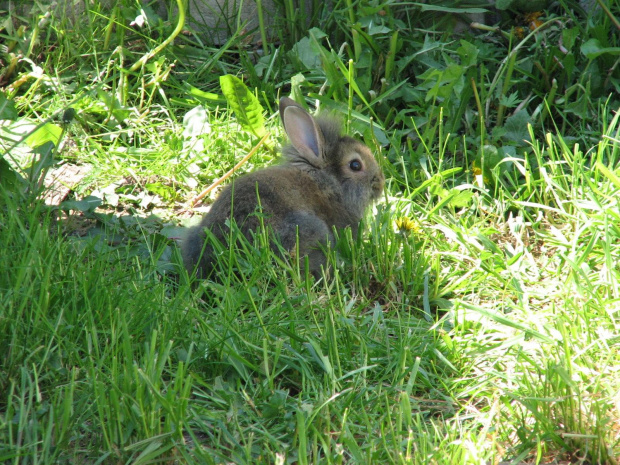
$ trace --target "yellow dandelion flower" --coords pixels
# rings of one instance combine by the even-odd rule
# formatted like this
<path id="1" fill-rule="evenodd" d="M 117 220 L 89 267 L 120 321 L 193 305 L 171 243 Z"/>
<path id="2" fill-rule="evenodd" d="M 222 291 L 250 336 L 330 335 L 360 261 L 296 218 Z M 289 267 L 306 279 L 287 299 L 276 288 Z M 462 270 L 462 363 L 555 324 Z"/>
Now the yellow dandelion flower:
<path id="1" fill-rule="evenodd" d="M 543 24 L 543 21 L 539 19 L 543 14 L 543 13 L 539 11 L 537 12 L 533 12 L 526 15 L 525 18 L 526 23 L 528 23 L 529 27 L 529 29 L 533 31 L 539 27 Z"/>
<path id="2" fill-rule="evenodd" d="M 418 233 L 422 232 L 420 228 L 416 221 L 408 217 L 405 216 L 398 218 L 395 222 L 398 229 L 401 233 L 412 233 L 410 232 Z"/>

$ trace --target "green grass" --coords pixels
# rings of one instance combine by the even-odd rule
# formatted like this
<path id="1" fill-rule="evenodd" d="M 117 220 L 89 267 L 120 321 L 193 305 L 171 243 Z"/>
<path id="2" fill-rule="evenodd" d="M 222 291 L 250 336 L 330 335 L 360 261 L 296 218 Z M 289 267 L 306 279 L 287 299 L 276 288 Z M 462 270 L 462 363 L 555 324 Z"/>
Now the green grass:
<path id="1" fill-rule="evenodd" d="M 223 46 L 203 45 L 198 35 L 183 34 L 139 69 L 127 71 L 174 32 L 175 21 L 152 22 L 148 31 L 128 27 L 118 8 L 112 17 L 97 1 L 78 28 L 64 17 L 18 33 L 16 25 L 36 25 L 39 12 L 27 12 L 2 29 L 2 59 L 15 65 L 14 75 L 2 70 L 0 196 L 0 462 L 10 464 L 107 463 L 385 463 L 408 464 L 587 463 L 616 464 L 620 455 L 619 230 L 620 153 L 618 99 L 611 91 L 615 79 L 613 14 L 599 11 L 580 22 L 579 12 L 570 1 L 547 11 L 548 27 L 518 40 L 505 17 L 499 29 L 455 39 L 442 28 L 450 18 L 415 6 L 365 5 L 323 11 L 313 21 L 330 35 L 306 35 L 299 18 L 289 18 L 291 33 L 282 33 L 282 46 L 264 43 L 258 56 L 238 36 Z M 175 241 L 179 225 L 189 223 L 189 200 L 235 165 L 259 141 L 239 104 L 229 106 L 219 80 L 225 74 L 244 76 L 246 88 L 237 87 L 247 108 L 260 106 L 269 140 L 240 170 L 249 171 L 273 162 L 282 133 L 276 112 L 277 95 L 293 94 L 341 112 L 352 130 L 376 151 L 387 178 L 386 195 L 364 220 L 363 233 L 356 239 L 341 231 L 329 278 L 316 282 L 266 248 L 264 234 L 222 253 L 218 280 L 196 283 L 183 271 Z M 40 178 L 59 162 L 91 165 L 91 171 L 74 189 L 75 201 L 51 208 L 37 198 Z M 575 67 L 555 67 L 559 36 Z M 608 83 L 590 77 L 603 68 Z M 103 204 L 80 201 L 93 193 Z M 10 61 L 19 51 L 31 61 Z M 69 105 L 76 116 L 62 121 Z M 309 51 L 330 60 L 314 62 Z M 554 77 L 559 88 L 546 87 Z"/>

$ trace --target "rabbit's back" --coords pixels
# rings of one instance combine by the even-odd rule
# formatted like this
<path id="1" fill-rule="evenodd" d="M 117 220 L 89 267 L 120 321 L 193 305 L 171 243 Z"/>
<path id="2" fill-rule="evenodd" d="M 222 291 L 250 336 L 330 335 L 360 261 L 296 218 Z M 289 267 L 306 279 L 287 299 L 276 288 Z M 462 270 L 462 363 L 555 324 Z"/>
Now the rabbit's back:
<path id="1" fill-rule="evenodd" d="M 213 248 L 209 243 L 205 244 L 205 228 L 222 243 L 226 243 L 229 233 L 230 219 L 234 219 L 237 226 L 244 235 L 249 238 L 252 231 L 257 231 L 262 223 L 276 235 L 277 239 L 286 250 L 291 250 L 295 245 L 297 234 L 302 235 L 299 240 L 303 249 L 306 243 L 324 242 L 332 239 L 331 228 L 335 226 L 340 229 L 352 224 L 356 230 L 358 218 L 351 218 L 350 213 L 341 208 L 339 186 L 320 177 L 315 179 L 310 173 L 288 166 L 274 166 L 240 177 L 224 188 L 199 225 L 188 232 L 182 248 L 184 261 L 190 273 L 198 262 L 198 275 L 203 277 L 209 274 L 213 259 Z"/>
<path id="2" fill-rule="evenodd" d="M 228 187 L 217 200 L 218 205 L 216 210 L 219 220 L 229 217 L 232 204 L 232 216 L 238 223 L 254 213 L 260 208 L 265 219 L 276 229 L 278 224 L 289 214 L 296 211 L 304 211 L 312 213 L 322 220 L 337 227 L 344 227 L 356 220 L 342 207 L 342 196 L 341 187 L 336 180 L 332 180 L 323 176 L 317 176 L 290 166 L 274 166 L 242 177 Z"/>

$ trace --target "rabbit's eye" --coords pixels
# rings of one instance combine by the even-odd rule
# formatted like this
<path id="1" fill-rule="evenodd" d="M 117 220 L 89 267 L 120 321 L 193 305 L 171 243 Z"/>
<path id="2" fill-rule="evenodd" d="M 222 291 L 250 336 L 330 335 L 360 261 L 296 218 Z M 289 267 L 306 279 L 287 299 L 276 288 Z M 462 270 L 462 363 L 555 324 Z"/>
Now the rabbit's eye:
<path id="1" fill-rule="evenodd" d="M 352 171 L 361 171 L 362 169 L 362 163 L 358 160 L 355 160 L 351 161 L 349 166 Z"/>

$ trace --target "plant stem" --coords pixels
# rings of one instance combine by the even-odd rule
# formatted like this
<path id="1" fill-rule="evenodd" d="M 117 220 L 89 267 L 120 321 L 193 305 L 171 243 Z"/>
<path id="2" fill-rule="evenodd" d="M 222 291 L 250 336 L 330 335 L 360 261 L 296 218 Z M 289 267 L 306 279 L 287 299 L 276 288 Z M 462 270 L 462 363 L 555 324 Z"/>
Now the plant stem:
<path id="1" fill-rule="evenodd" d="M 349 87 L 348 106 L 347 125 L 346 130 L 348 134 L 350 129 L 351 117 L 353 102 L 353 90 L 352 85 L 354 77 L 354 63 L 352 59 L 349 60 L 348 75 Z"/>
<path id="2" fill-rule="evenodd" d="M 597 0 L 597 2 L 600 7 L 610 19 L 617 29 L 620 29 L 620 21 L 616 18 L 608 7 L 603 0 Z"/>
<path id="3" fill-rule="evenodd" d="M 541 124 L 544 124 L 545 119 L 549 114 L 553 104 L 557 90 L 558 90 L 558 84 L 556 79 L 553 79 L 551 89 L 548 95 L 543 102 L 544 108 L 543 106 L 541 117 Z"/>
<path id="4" fill-rule="evenodd" d="M 517 56 L 517 52 L 513 53 L 510 53 L 507 68 L 506 74 L 504 80 L 500 97 L 505 97 L 510 87 L 511 83 L 511 78 L 514 70 L 514 66 Z M 498 109 L 496 124 L 498 126 L 502 126 L 505 112 L 506 106 L 500 102 Z"/>
<path id="5" fill-rule="evenodd" d="M 390 49 L 387 56 L 386 60 L 385 69 L 385 79 L 388 84 L 391 80 L 392 74 L 394 67 L 394 65 L 396 54 L 396 50 L 398 43 L 398 30 L 395 30 L 391 36 L 390 45 Z"/>
<path id="6" fill-rule="evenodd" d="M 258 19 L 261 38 L 264 54 L 266 55 L 268 54 L 267 37 L 264 21 L 263 3 L 262 0 L 256 0 Z"/>
<path id="7" fill-rule="evenodd" d="M 184 26 L 186 14 L 185 13 L 185 5 L 184 0 L 176 0 L 177 4 L 179 17 L 175 28 L 171 35 L 158 46 L 154 49 L 141 57 L 129 70 L 130 73 L 135 71 L 141 67 L 151 58 L 157 54 L 171 43 L 182 30 Z"/>
<path id="8" fill-rule="evenodd" d="M 350 26 L 352 27 L 356 22 L 355 14 L 351 0 L 346 0 L 346 7 L 349 14 Z"/>
<path id="9" fill-rule="evenodd" d="M 483 115 L 484 115 L 479 95 L 478 93 L 476 84 L 474 78 L 471 78 L 471 83 L 473 90 L 475 99 L 479 114 L 479 120 L 480 130 L 481 136 L 483 136 L 484 124 L 484 119 Z M 482 144 L 485 141 L 481 141 Z"/>
<path id="10" fill-rule="evenodd" d="M 260 147 L 267 139 L 270 135 L 270 133 L 266 133 L 261 139 L 244 158 L 240 161 L 230 170 L 226 173 L 219 179 L 204 190 L 197 196 L 191 201 L 191 206 L 194 206 L 212 190 L 228 178 L 243 164 L 252 156 L 253 156 Z"/>

